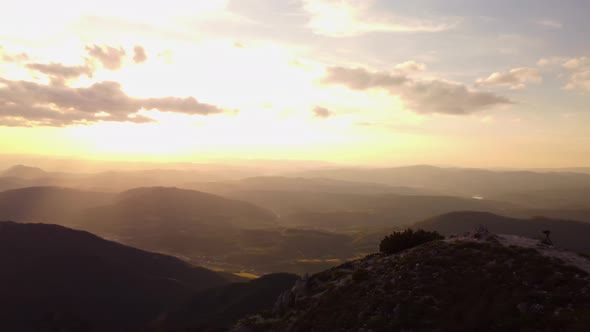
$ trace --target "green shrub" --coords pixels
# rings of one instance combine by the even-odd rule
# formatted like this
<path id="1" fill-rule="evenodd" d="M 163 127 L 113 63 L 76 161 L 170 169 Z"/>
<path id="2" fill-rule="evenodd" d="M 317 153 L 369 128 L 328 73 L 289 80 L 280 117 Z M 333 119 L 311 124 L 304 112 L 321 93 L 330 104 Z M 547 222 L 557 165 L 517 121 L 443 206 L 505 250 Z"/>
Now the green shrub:
<path id="1" fill-rule="evenodd" d="M 400 232 L 395 232 L 385 237 L 380 244 L 380 251 L 386 254 L 393 254 L 418 245 L 445 238 L 436 231 L 427 231 L 420 229 L 416 231 L 408 229 Z"/>
<path id="2" fill-rule="evenodd" d="M 362 268 L 358 268 L 360 269 L 355 270 L 352 275 L 352 280 L 355 282 L 361 282 L 368 279 L 369 277 L 369 273 L 366 269 Z"/>

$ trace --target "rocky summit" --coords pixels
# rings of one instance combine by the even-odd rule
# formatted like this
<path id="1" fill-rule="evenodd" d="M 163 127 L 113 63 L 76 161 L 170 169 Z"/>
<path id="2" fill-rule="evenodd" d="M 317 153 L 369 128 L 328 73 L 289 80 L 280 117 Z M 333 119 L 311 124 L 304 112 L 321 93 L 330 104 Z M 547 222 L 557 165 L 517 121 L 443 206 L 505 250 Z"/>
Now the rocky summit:
<path id="1" fill-rule="evenodd" d="M 498 331 L 589 331 L 590 324 L 590 261 L 582 255 L 552 247 L 540 241 L 521 237 L 478 232 L 427 243 L 392 255 L 376 254 L 338 266 L 317 274 L 301 278 L 291 289 L 280 296 L 273 309 L 241 320 L 232 331 L 239 332 L 280 331 L 284 332 L 337 331 L 371 332 L 386 331 Z"/>

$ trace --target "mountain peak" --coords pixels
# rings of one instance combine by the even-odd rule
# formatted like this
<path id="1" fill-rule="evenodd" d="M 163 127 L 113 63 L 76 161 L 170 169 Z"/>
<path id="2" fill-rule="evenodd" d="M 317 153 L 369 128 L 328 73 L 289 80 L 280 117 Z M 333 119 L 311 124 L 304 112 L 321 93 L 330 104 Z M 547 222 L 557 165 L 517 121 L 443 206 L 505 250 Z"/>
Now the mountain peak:
<path id="1" fill-rule="evenodd" d="M 8 176 L 24 178 L 37 178 L 42 177 L 47 175 L 47 172 L 40 168 L 22 165 L 15 165 L 2 172 L 2 176 Z"/>

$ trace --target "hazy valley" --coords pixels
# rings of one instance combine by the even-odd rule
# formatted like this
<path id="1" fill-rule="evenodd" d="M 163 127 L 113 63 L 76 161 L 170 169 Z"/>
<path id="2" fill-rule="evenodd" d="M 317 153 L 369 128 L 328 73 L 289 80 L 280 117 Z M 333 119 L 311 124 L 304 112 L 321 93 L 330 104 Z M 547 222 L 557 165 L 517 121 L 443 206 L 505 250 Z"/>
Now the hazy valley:
<path id="1" fill-rule="evenodd" d="M 90 174 L 55 173 L 28 166 L 14 166 L 1 173 L 0 182 L 6 186 L 0 194 L 0 220 L 7 220 L 0 227 L 3 266 L 11 266 L 11 272 L 3 276 L 3 284 L 17 286 L 2 290 L 11 308 L 4 310 L 5 320 L 16 315 L 30 322 L 27 328 L 62 326 L 68 331 L 114 329 L 149 328 L 155 331 L 179 331 L 186 328 L 202 331 L 223 331 L 245 317 L 276 307 L 279 296 L 292 287 L 300 276 L 321 272 L 316 278 L 358 259 L 378 251 L 382 239 L 391 232 L 408 228 L 431 230 L 447 236 L 460 235 L 483 226 L 494 234 L 506 234 L 542 239 L 542 231 L 550 230 L 554 245 L 581 254 L 590 254 L 590 202 L 585 194 L 590 188 L 590 175 L 583 173 L 496 171 L 421 166 L 384 169 L 319 170 L 295 175 L 276 173 L 219 181 L 204 181 L 196 171 L 144 170 Z M 134 314 L 118 317 L 115 312 L 134 306 Z M 76 230 L 88 231 L 112 242 Z M 105 321 L 96 315 L 100 311 L 109 320 Z M 53 302 L 51 312 L 43 307 Z M 19 319 L 13 319 L 13 326 L 19 326 Z M 59 282 L 69 280 L 65 289 Z M 111 303 L 115 295 L 121 299 Z M 542 179 L 542 189 L 536 184 Z M 293 326 L 293 331 L 305 329 Z"/>

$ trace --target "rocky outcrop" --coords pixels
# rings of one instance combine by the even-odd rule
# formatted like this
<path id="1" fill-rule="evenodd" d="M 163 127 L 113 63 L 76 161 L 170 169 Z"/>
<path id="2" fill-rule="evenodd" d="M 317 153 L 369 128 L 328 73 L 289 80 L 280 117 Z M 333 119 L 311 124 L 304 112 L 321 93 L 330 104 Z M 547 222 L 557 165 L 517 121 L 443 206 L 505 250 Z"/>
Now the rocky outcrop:
<path id="1" fill-rule="evenodd" d="M 517 240 L 508 236 L 492 234 L 483 229 L 475 232 L 419 246 L 395 255 L 374 254 L 299 280 L 293 288 L 279 297 L 273 311 L 246 318 L 240 321 L 235 331 L 249 332 L 264 331 L 302 332 L 307 331 L 486 331 L 585 331 L 590 324 L 590 279 L 587 272 L 576 265 L 588 259 L 567 251 L 567 257 L 579 257 L 577 262 L 561 259 L 564 251 L 547 247 L 537 247 L 538 240 Z M 548 255 L 551 250 L 558 250 L 562 256 Z"/>

